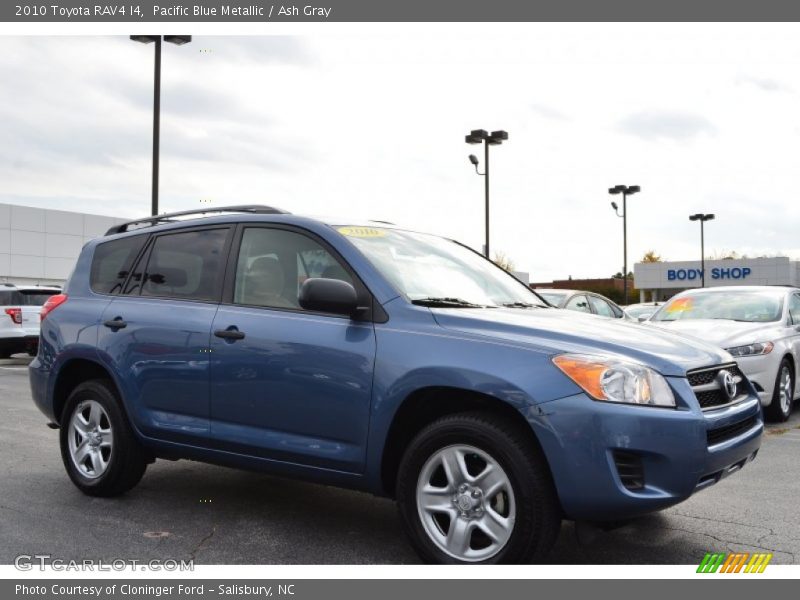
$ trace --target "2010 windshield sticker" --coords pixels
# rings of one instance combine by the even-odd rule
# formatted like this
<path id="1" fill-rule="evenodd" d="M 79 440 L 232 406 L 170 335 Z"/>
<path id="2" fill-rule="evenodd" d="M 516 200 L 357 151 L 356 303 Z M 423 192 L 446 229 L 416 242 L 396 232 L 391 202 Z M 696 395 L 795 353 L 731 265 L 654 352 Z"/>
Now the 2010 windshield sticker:
<path id="1" fill-rule="evenodd" d="M 385 236 L 385 231 L 377 228 L 363 227 L 355 227 L 350 226 L 346 227 L 342 227 L 338 228 L 338 232 L 346 236 L 351 237 L 368 238 Z"/>
<path id="2" fill-rule="evenodd" d="M 690 311 L 693 307 L 693 299 L 689 297 L 675 299 L 666 309 L 666 313 L 677 313 Z"/>

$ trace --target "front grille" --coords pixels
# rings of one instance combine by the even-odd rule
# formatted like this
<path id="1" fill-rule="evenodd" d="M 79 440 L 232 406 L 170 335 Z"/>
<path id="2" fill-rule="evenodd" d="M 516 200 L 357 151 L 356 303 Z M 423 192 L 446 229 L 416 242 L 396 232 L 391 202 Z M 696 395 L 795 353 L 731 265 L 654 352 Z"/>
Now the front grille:
<path id="1" fill-rule="evenodd" d="M 726 394 L 721 390 L 712 390 L 708 391 L 696 392 L 696 396 L 701 408 L 709 408 L 726 404 L 730 402 Z"/>
<path id="2" fill-rule="evenodd" d="M 753 416 L 736 423 L 707 431 L 707 441 L 709 446 L 721 443 L 734 438 L 755 426 L 758 422 L 758 416 Z"/>
<path id="3" fill-rule="evenodd" d="M 737 398 L 741 398 L 746 389 L 745 384 L 746 378 L 737 365 L 729 364 L 694 371 L 687 374 L 688 382 L 692 387 L 701 409 L 705 410 L 729 404 L 737 399 L 730 399 L 717 380 L 720 371 L 725 370 L 729 371 L 739 381 Z"/>
<path id="4" fill-rule="evenodd" d="M 721 370 L 725 369 L 731 372 L 735 377 L 738 376 L 744 379 L 744 375 L 736 364 L 730 364 L 728 365 L 722 365 L 708 369 L 699 370 L 688 373 L 687 375 L 689 383 L 692 387 L 709 384 L 715 381 L 717 376 Z"/>
<path id="5" fill-rule="evenodd" d="M 641 458 L 639 455 L 626 451 L 616 450 L 613 453 L 615 463 L 620 479 L 624 487 L 630 490 L 640 490 L 645 487 L 644 470 Z"/>

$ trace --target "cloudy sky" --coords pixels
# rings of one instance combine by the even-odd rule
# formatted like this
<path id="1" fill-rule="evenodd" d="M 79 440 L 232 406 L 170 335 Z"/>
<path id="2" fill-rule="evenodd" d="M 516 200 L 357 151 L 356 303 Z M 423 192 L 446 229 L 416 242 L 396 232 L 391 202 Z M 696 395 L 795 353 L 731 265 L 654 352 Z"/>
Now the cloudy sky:
<path id="1" fill-rule="evenodd" d="M 619 183 L 643 186 L 629 202 L 629 263 L 651 248 L 669 260 L 693 259 L 699 252 L 699 231 L 686 217 L 697 211 L 717 213 L 717 220 L 707 226 L 707 253 L 734 250 L 752 255 L 785 253 L 800 259 L 800 25 L 583 25 L 534 24 L 515 27 L 487 26 L 485 35 L 443 26 L 386 32 L 365 26 L 360 34 L 242 37 L 197 36 L 189 46 L 163 48 L 161 210 L 239 203 L 268 203 L 299 213 L 380 219 L 453 237 L 480 249 L 483 233 L 483 181 L 470 167 L 464 134 L 472 128 L 507 129 L 510 141 L 492 150 L 492 249 L 503 251 L 535 280 L 610 275 L 622 268 L 622 223 L 610 209 L 607 188 Z M 152 49 L 120 37 L 2 37 L 0 46 L 0 202 L 135 217 L 149 213 L 152 100 Z"/>

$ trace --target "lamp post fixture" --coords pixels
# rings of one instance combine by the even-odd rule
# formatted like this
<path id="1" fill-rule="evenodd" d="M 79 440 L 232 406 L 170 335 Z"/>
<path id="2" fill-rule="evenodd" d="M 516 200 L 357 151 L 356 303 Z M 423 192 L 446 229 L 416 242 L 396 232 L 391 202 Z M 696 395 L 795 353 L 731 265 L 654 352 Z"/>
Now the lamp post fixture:
<path id="1" fill-rule="evenodd" d="M 152 182 L 151 214 L 154 216 L 158 214 L 159 172 L 160 121 L 160 98 L 161 76 L 161 55 L 162 35 L 131 35 L 130 39 L 144 44 L 155 43 L 154 91 L 153 125 Z M 170 35 L 163 35 L 163 41 L 180 46 L 191 42 L 192 36 Z"/>
<path id="2" fill-rule="evenodd" d="M 622 194 L 623 198 L 623 205 L 622 214 L 620 214 L 618 206 L 616 202 L 612 201 L 611 204 L 617 215 L 623 219 L 623 255 L 624 259 L 623 272 L 623 288 L 624 304 L 628 305 L 628 287 L 627 248 L 627 196 L 632 195 L 641 191 L 640 186 L 636 185 L 632 186 L 618 185 L 608 189 L 609 194 L 613 195 Z"/>
<path id="3" fill-rule="evenodd" d="M 464 137 L 467 144 L 484 144 L 485 152 L 485 165 L 483 174 L 478 170 L 479 160 L 475 155 L 469 155 L 469 160 L 474 167 L 477 174 L 485 177 L 485 235 L 484 254 L 486 258 L 490 258 L 490 250 L 489 246 L 490 238 L 489 207 L 490 198 L 489 175 L 489 147 L 493 145 L 499 145 L 508 140 L 508 133 L 502 130 L 494 131 L 490 134 L 484 129 L 473 130 Z"/>
<path id="4" fill-rule="evenodd" d="M 700 221 L 701 237 L 701 287 L 705 288 L 705 271 L 704 248 L 704 222 L 716 219 L 714 214 L 697 213 L 689 216 L 690 221 Z"/>

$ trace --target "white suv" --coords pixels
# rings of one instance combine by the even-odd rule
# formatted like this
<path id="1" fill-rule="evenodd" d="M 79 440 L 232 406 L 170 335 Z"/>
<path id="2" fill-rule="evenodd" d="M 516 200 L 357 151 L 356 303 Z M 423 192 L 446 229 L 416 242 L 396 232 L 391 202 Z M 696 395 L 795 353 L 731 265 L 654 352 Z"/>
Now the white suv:
<path id="1" fill-rule="evenodd" d="M 41 307 L 50 296 L 62 292 L 58 287 L 30 286 L 19 286 L 8 283 L 0 283 L 0 359 L 9 357 L 13 354 L 24 353 L 34 356 L 37 352 L 40 324 L 40 319 L 39 315 Z"/>

